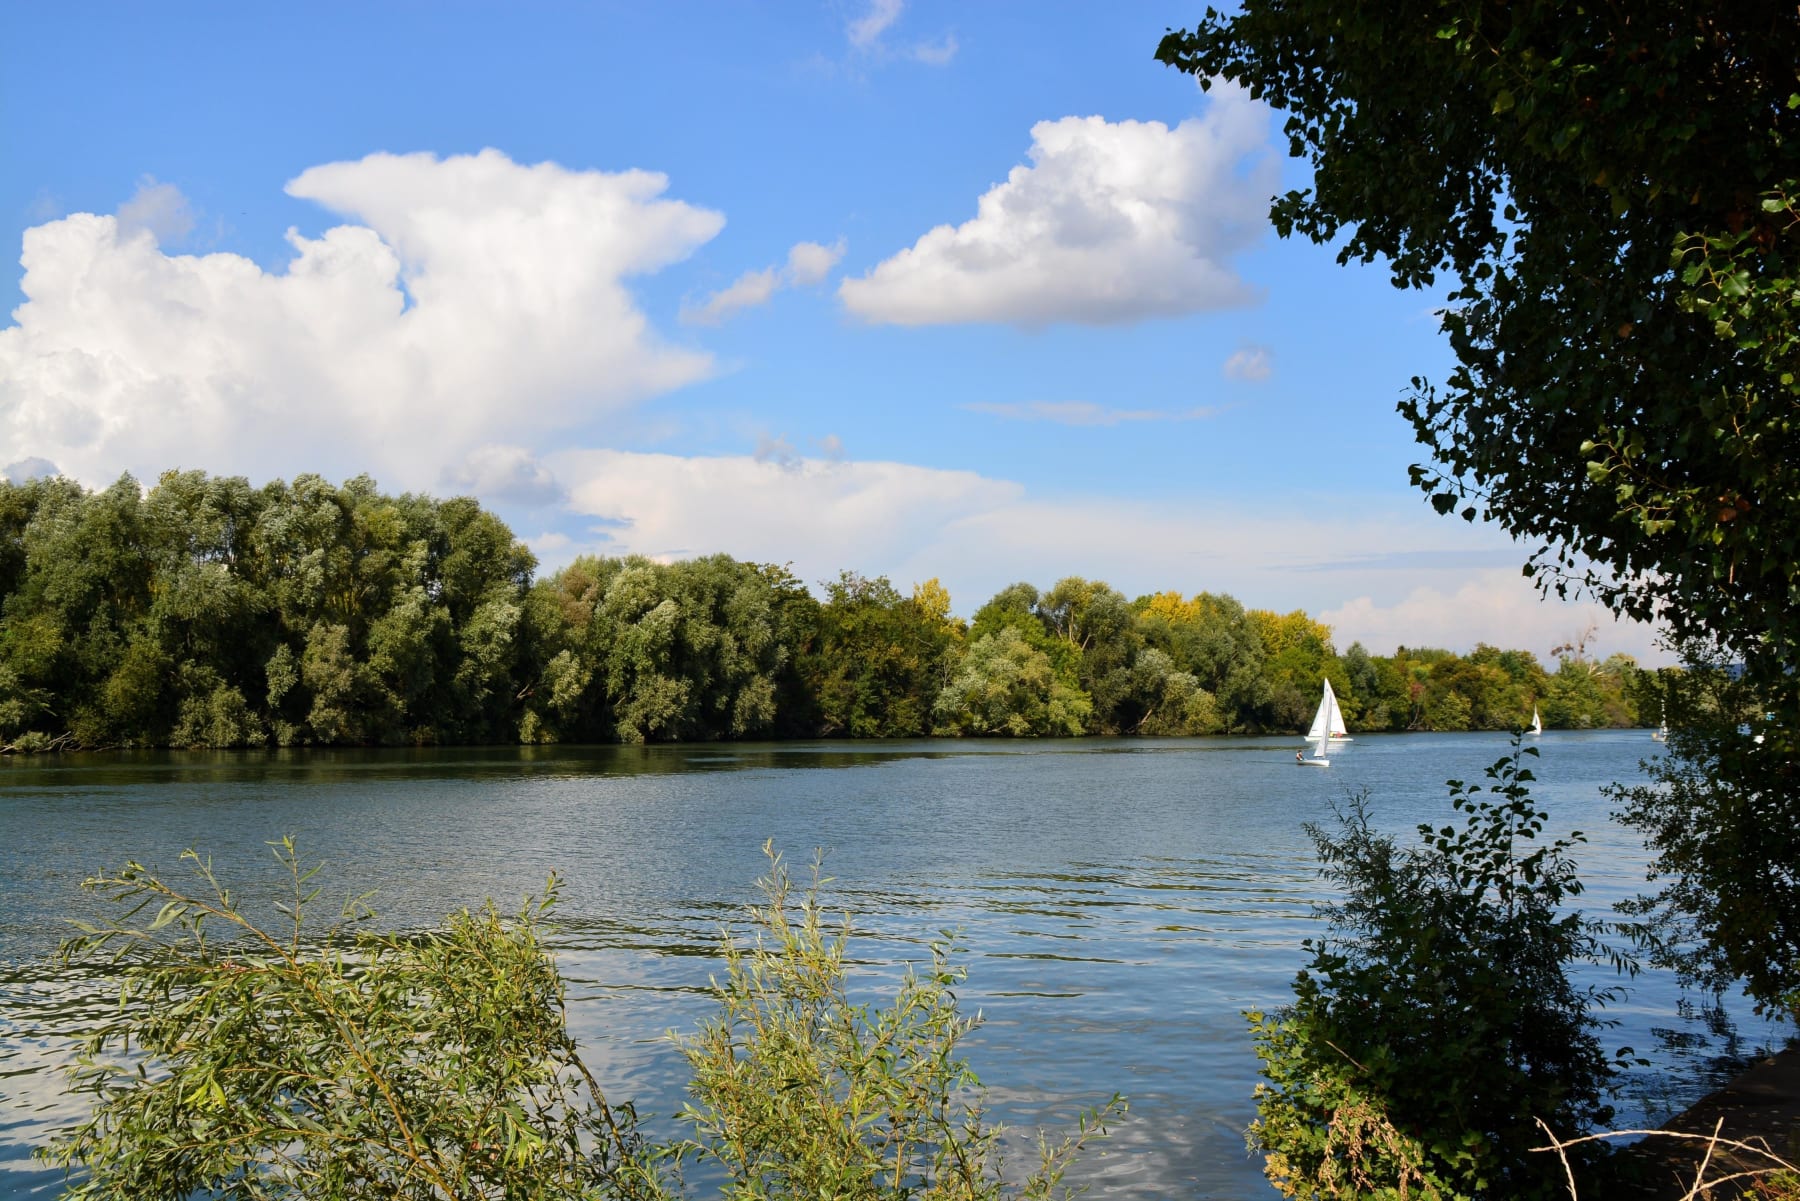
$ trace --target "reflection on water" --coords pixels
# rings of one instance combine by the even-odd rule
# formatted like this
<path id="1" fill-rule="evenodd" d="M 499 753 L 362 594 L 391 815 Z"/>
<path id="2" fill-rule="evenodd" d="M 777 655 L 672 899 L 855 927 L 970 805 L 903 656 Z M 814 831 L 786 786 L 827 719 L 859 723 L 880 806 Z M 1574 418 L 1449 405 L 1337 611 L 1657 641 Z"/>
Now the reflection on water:
<path id="1" fill-rule="evenodd" d="M 1131 1097 L 1131 1113 L 1083 1174 L 1099 1195 L 1271 1196 L 1243 1143 L 1256 1067 L 1240 1011 L 1284 1002 L 1320 892 L 1302 822 L 1327 819 L 1349 789 L 1369 788 L 1378 822 L 1398 830 L 1448 814 L 1444 778 L 1473 778 L 1504 750 L 1504 739 L 1472 735 L 1362 738 L 1326 772 L 1290 772 L 1292 744 L 1281 740 L 1177 740 L 1035 744 L 912 743 L 118 755 L 0 762 L 0 966 L 0 1186 L 0 1198 L 55 1188 L 56 1179 L 27 1162 L 28 1149 L 78 1113 L 51 1073 L 85 1024 L 94 993 L 41 967 L 85 873 L 134 857 L 172 869 L 181 848 L 200 846 L 236 881 L 275 881 L 265 840 L 290 832 L 346 894 L 376 885 L 384 921 L 416 927 L 491 895 L 509 904 L 557 871 L 565 881 L 556 947 L 570 985 L 572 1025 L 610 1095 L 634 1098 L 660 1131 L 681 1102 L 684 1071 L 664 1032 L 690 1029 L 712 1010 L 706 992 L 721 927 L 740 924 L 767 838 L 802 866 L 814 847 L 827 847 L 828 898 L 855 913 L 858 996 L 878 997 L 942 930 L 956 931 L 970 975 L 959 996 L 985 1023 L 966 1045 L 1000 1118 L 1014 1125 L 1020 1163 L 1032 1127 L 1061 1127 L 1117 1090 Z M 1557 826 L 1589 832 L 1580 856 L 1593 909 L 1639 888 L 1643 855 L 1633 835 L 1608 823 L 1599 785 L 1631 774 L 1652 745 L 1636 734 L 1545 735 L 1537 791 Z M 1656 1061 L 1625 1099 L 1626 1113 L 1679 1106 L 1706 1089 L 1711 1056 L 1781 1034 L 1750 1023 L 1737 1030 L 1683 1000 L 1665 976 L 1640 978 L 1610 1035 Z"/>

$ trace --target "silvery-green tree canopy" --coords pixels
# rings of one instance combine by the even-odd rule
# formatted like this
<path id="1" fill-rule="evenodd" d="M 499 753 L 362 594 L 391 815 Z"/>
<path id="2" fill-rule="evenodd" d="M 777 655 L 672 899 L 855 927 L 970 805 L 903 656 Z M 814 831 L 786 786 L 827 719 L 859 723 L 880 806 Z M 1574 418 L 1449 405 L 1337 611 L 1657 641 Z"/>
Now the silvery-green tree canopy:
<path id="1" fill-rule="evenodd" d="M 1273 200 L 1276 228 L 1337 246 L 1340 260 L 1386 261 L 1399 287 L 1450 283 L 1444 323 L 1457 363 L 1447 380 L 1417 381 L 1401 407 L 1434 460 L 1412 474 L 1440 511 L 1490 519 L 1538 546 L 1527 569 L 1559 592 L 1583 587 L 1622 614 L 1663 617 L 1679 640 L 1743 662 L 1766 740 L 1752 749 L 1730 714 L 1684 743 L 1662 770 L 1694 784 L 1683 803 L 1628 806 L 1676 884 L 1654 899 L 1710 947 L 1702 978 L 1746 977 L 1764 1002 L 1800 1005 L 1800 889 L 1791 872 L 1800 821 L 1795 749 L 1800 730 L 1800 247 L 1800 13 L 1792 3 L 1590 2 L 1248 0 L 1230 16 L 1210 9 L 1195 29 L 1165 36 L 1157 58 L 1201 78 L 1237 80 L 1283 113 L 1291 152 L 1312 164 L 1312 185 Z"/>
<path id="2" fill-rule="evenodd" d="M 1404 4 L 1250 0 L 1233 16 L 1209 9 L 1197 29 L 1167 35 L 1157 57 L 1199 77 L 1234 79 L 1283 112 L 1291 152 L 1313 164 L 1313 187 L 1275 198 L 1271 214 L 1279 230 L 1337 244 L 1341 261 L 1385 259 L 1402 287 L 1452 281 L 1445 324 L 1458 365 L 1446 381 L 1418 384 L 1403 408 L 1437 463 L 1414 474 L 1443 512 L 1462 506 L 1544 546 L 1535 559 L 1561 584 L 1584 558 L 1601 569 L 1587 583 L 1614 608 L 1643 618 L 1661 610 L 1678 633 L 1720 637 L 1747 660 L 1790 655 L 1800 620 L 1800 381 L 1796 260 L 1800 255 L 1800 15 L 1793 4 L 1641 0 L 1628 4 L 1420 0 Z"/>

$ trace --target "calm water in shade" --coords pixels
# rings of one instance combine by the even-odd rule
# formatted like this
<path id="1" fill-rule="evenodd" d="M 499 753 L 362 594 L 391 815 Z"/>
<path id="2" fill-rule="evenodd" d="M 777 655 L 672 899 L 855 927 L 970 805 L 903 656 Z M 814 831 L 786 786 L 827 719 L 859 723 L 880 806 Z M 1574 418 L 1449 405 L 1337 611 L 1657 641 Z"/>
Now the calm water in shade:
<path id="1" fill-rule="evenodd" d="M 510 903 L 561 873 L 560 962 L 571 983 L 571 1020 L 608 1093 L 665 1118 L 679 1106 L 684 1072 L 664 1032 L 690 1029 L 712 1009 L 704 992 L 722 924 L 740 920 L 768 838 L 799 864 L 825 847 L 830 899 L 857 915 L 858 989 L 878 994 L 940 929 L 960 929 L 969 977 L 959 996 L 986 1021 L 965 1045 L 998 1117 L 1019 1129 L 1019 1165 L 1032 1127 L 1060 1127 L 1116 1090 L 1129 1095 L 1132 1112 L 1080 1174 L 1099 1196 L 1272 1197 L 1243 1141 L 1257 1069 L 1240 1011 L 1284 1003 L 1320 890 L 1303 821 L 1329 821 L 1333 802 L 1368 788 L 1379 824 L 1397 831 L 1450 816 L 1445 779 L 1474 779 L 1508 748 L 1496 734 L 1361 737 L 1323 770 L 1292 771 L 1296 739 L 854 743 L 356 752 L 151 754 L 0 760 L 0 1199 L 54 1191 L 60 1180 L 31 1164 L 28 1150 L 77 1114 L 54 1075 L 80 1011 L 39 964 L 59 937 L 59 919 L 80 911 L 82 876 L 133 857 L 172 870 L 181 849 L 197 846 L 237 882 L 269 878 L 268 839 L 295 834 L 305 860 L 324 860 L 327 895 L 375 886 L 384 922 L 416 927 L 490 896 Z M 1641 888 L 1644 854 L 1635 836 L 1609 822 L 1602 784 L 1632 777 L 1656 747 L 1644 731 L 1545 734 L 1533 793 L 1552 813 L 1551 832 L 1586 831 L 1580 858 L 1591 912 Z M 1683 998 L 1666 976 L 1646 972 L 1613 1010 L 1608 1045 L 1629 1044 L 1655 1061 L 1622 1096 L 1621 1119 L 1665 1115 L 1718 1082 L 1721 1056 L 1786 1038 L 1739 1008 L 1735 1030 L 1682 1011 Z"/>

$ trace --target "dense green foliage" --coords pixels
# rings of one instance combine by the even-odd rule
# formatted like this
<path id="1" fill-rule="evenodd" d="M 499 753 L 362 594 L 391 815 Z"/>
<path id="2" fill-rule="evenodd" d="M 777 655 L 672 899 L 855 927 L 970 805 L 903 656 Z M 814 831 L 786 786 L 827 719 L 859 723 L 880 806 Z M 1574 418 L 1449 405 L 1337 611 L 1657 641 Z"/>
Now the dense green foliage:
<path id="1" fill-rule="evenodd" d="M 1643 903 L 1666 946 L 1691 933 L 1728 941 L 1705 950 L 1707 979 L 1744 975 L 1764 1005 L 1789 1005 L 1800 992 L 1800 888 L 1789 843 L 1759 834 L 1800 828 L 1800 142 L 1800 10 L 1781 4 L 1698 5 L 1676 0 L 1578 6 L 1547 0 L 1429 0 L 1399 8 L 1305 0 L 1252 0 L 1162 40 L 1157 57 L 1201 77 L 1235 79 L 1283 112 L 1291 153 L 1311 163 L 1312 186 L 1275 199 L 1271 215 L 1281 231 L 1337 246 L 1340 261 L 1385 259 L 1402 288 L 1452 280 L 1442 318 L 1457 365 L 1441 384 L 1418 381 L 1401 407 L 1435 462 L 1412 471 L 1439 511 L 1492 520 L 1538 547 L 1528 567 L 1546 588 L 1589 591 L 1618 612 L 1661 619 L 1692 652 L 1695 675 L 1721 660 L 1742 665 L 1742 705 L 1760 715 L 1763 740 L 1751 754 L 1726 720 L 1678 739 L 1626 811 L 1646 831 L 1664 885 Z"/>
<path id="2" fill-rule="evenodd" d="M 1598 1043 L 1592 1008 L 1606 997 L 1574 987 L 1566 968 L 1605 954 L 1596 927 L 1563 905 L 1582 890 L 1568 853 L 1582 836 L 1540 842 L 1547 816 L 1529 797 L 1530 774 L 1517 752 L 1488 769 L 1488 787 L 1451 781 L 1451 798 L 1463 824 L 1419 827 L 1420 842 L 1407 846 L 1373 828 L 1364 801 L 1354 801 L 1335 832 L 1306 827 L 1342 900 L 1321 907 L 1330 935 L 1306 944 L 1314 957 L 1294 982 L 1295 1004 L 1274 1015 L 1250 1014 L 1265 1072 L 1249 1141 L 1266 1155 L 1266 1173 L 1284 1195 L 1305 1198 L 1547 1198 L 1564 1195 L 1561 1163 L 1529 1149 L 1542 1143 L 1541 1119 L 1562 1135 L 1585 1131 L 1611 1116 L 1601 1097 L 1613 1067 Z"/>
<path id="3" fill-rule="evenodd" d="M 366 477 L 335 487 L 311 475 L 253 490 L 245 480 L 169 472 L 146 494 L 128 477 L 95 494 L 61 478 L 0 485 L 0 748 L 139 746 L 198 747 L 699 740 L 836 736 L 1182 734 L 1301 731 L 1329 677 L 1355 730 L 1502 729 L 1526 724 L 1535 705 L 1551 727 L 1634 725 L 1642 673 L 1622 655 L 1597 663 L 1579 645 L 1563 649 L 1552 672 L 1528 652 L 1480 647 L 1467 656 L 1416 648 L 1377 658 L 1356 645 L 1337 654 L 1328 629 L 1301 614 L 1248 610 L 1230 596 L 1159 594 L 1129 600 L 1103 582 L 1069 576 L 1044 593 L 1026 582 L 1003 589 L 964 626 L 936 579 L 903 596 L 889 580 L 846 573 L 814 595 L 786 569 L 714 556 L 679 562 L 585 557 L 534 583 L 532 555 L 472 500 L 382 495 Z"/>
<path id="4" fill-rule="evenodd" d="M 260 921 L 193 851 L 191 879 L 173 881 L 137 863 L 85 882 L 115 903 L 112 916 L 63 946 L 62 957 L 120 983 L 119 1004 L 88 1038 L 70 1083 L 93 1098 L 92 1113 L 40 1154 L 71 1172 L 66 1197 L 96 1201 L 211 1197 L 241 1201 L 330 1201 L 377 1196 L 402 1201 L 661 1201 L 682 1196 L 683 1160 L 718 1169 L 724 1198 L 829 1197 L 857 1201 L 969 1201 L 1069 1196 L 1061 1176 L 1125 1103 L 1116 1096 L 1059 1143 L 1043 1140 L 1040 1166 L 1017 1184 L 1005 1180 L 997 1128 L 984 1117 L 981 1088 L 956 1046 L 980 1021 L 960 1015 L 952 987 L 963 978 L 946 945 L 933 945 L 928 973 L 909 972 L 890 1006 L 853 1005 L 847 998 L 849 919 L 829 933 L 818 879 L 797 891 L 773 851 L 763 906 L 752 908 L 753 943 L 727 937 L 718 1017 L 678 1044 L 693 1068 L 686 1138 L 656 1144 L 642 1133 L 634 1107 L 608 1103 L 566 1029 L 563 983 L 543 937 L 557 882 L 508 919 L 489 907 L 452 916 L 444 928 L 407 935 L 370 932 L 366 898 L 353 898 L 324 930 L 307 925 L 321 889 L 284 839 L 278 922 Z"/>

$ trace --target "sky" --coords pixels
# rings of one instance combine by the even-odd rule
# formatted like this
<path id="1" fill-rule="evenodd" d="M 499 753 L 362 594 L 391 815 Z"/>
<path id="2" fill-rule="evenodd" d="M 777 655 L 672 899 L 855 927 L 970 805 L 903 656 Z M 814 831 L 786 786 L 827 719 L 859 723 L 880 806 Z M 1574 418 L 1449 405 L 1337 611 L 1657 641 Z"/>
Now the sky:
<path id="1" fill-rule="evenodd" d="M 1494 527 L 1437 516 L 1406 477 L 1425 454 L 1395 409 L 1414 376 L 1443 380 L 1451 365 L 1433 294 L 1395 290 L 1380 265 L 1338 266 L 1332 249 L 1274 235 L 1267 199 L 1308 180 L 1280 137 L 1280 117 L 1229 84 L 1206 89 L 1151 57 L 1165 29 L 1192 25 L 1204 5 L 827 0 L 670 4 L 372 3 L 0 6 L 0 237 L 10 249 L 0 284 L 0 473 L 15 479 L 56 471 L 100 487 L 129 472 L 146 485 L 171 468 L 268 479 L 371 474 L 385 490 L 474 495 L 508 522 L 550 572 L 580 554 L 733 557 L 786 564 L 813 585 L 849 570 L 910 585 L 936 576 L 965 617 L 1008 583 L 1101 578 L 1124 593 L 1226 591 L 1251 607 L 1306 612 L 1332 626 L 1337 646 L 1517 646 L 1541 657 L 1595 625 L 1592 651 L 1666 663 L 1650 628 L 1613 622 L 1597 605 L 1543 601 L 1518 570 L 1530 552 Z"/>

